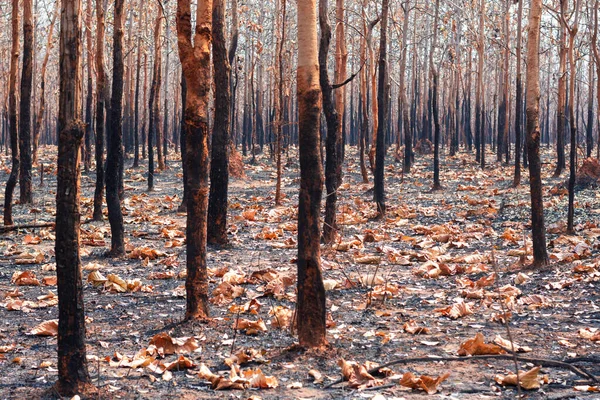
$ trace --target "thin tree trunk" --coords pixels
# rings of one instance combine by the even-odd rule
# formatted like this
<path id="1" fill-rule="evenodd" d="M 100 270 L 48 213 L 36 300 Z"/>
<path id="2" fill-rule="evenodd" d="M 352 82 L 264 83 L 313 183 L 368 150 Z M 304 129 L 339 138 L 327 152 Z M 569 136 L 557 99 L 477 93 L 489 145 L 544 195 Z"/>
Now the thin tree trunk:
<path id="1" fill-rule="evenodd" d="M 134 159 L 133 168 L 139 167 L 139 111 L 140 84 L 141 66 L 141 61 L 142 53 L 141 55 L 142 27 L 142 17 L 140 14 L 138 23 L 137 54 L 136 79 L 135 91 L 134 120 Z M 139 0 L 138 9 L 141 12 L 143 5 L 143 0 Z"/>
<path id="2" fill-rule="evenodd" d="M 531 0 L 529 19 L 529 28 L 528 32 L 526 80 L 527 84 L 526 94 L 527 114 L 527 147 L 529 163 L 531 206 L 531 213 L 534 266 L 541 267 L 548 264 L 548 257 L 546 246 L 541 175 L 541 165 L 539 151 L 540 140 L 539 109 L 540 90 L 539 79 L 539 59 L 540 25 L 542 10 L 542 0 Z"/>
<path id="3" fill-rule="evenodd" d="M 97 71 L 96 86 L 97 99 L 96 110 L 95 154 L 96 170 L 96 178 L 94 200 L 93 221 L 102 221 L 103 217 L 102 208 L 102 204 L 104 188 L 104 135 L 105 113 L 105 104 L 107 88 L 104 66 L 104 51 L 105 29 L 104 8 L 101 0 L 96 0 L 97 27 L 96 40 L 96 67 Z"/>
<path id="4" fill-rule="evenodd" d="M 405 76 L 406 72 L 408 36 L 409 24 L 410 0 L 407 0 L 405 4 L 402 6 L 404 10 L 404 15 L 402 39 L 402 49 L 400 65 L 399 90 L 399 103 L 398 116 L 399 120 L 398 129 L 398 145 L 399 147 L 402 128 L 404 129 L 404 154 L 403 173 L 410 173 L 413 155 L 412 146 L 412 133 L 410 127 L 410 123 L 408 103 L 406 93 Z"/>
<path id="5" fill-rule="evenodd" d="M 92 0 L 87 0 L 86 11 L 86 36 L 87 58 L 87 88 L 85 110 L 86 110 L 85 117 L 86 127 L 84 145 L 84 169 L 87 174 L 89 172 L 91 165 L 91 143 L 93 124 L 92 125 L 93 84 L 92 75 L 93 63 L 92 40 Z"/>
<path id="6" fill-rule="evenodd" d="M 322 279 L 320 260 L 320 228 L 319 219 L 323 181 L 319 150 L 319 125 L 322 106 L 318 75 L 319 70 L 316 23 L 316 0 L 303 0 L 298 3 L 297 39 L 298 47 L 297 94 L 299 120 L 300 186 L 298 221 L 298 282 L 297 321 L 299 342 L 302 347 L 319 347 L 326 344 L 326 309 L 325 292 Z"/>
<path id="7" fill-rule="evenodd" d="M 570 70 L 569 97 L 569 115 L 571 132 L 570 143 L 570 166 L 568 186 L 568 211 L 567 234 L 575 234 L 574 223 L 574 211 L 575 207 L 574 203 L 577 162 L 577 122 L 575 118 L 575 92 L 576 64 L 574 53 L 575 39 L 578 31 L 580 0 L 575 0 L 575 13 L 573 26 L 568 28 L 569 38 L 569 45 L 568 54 Z"/>
<path id="8" fill-rule="evenodd" d="M 521 63 L 522 33 L 522 18 L 523 0 L 518 0 L 517 29 L 517 46 L 516 53 L 517 59 L 516 70 L 516 94 L 515 117 L 515 166 L 513 183 L 513 187 L 517 187 L 520 185 L 521 177 L 521 162 L 522 120 L 522 110 L 523 106 L 522 101 L 522 86 Z"/>
<path id="9" fill-rule="evenodd" d="M 558 93 L 557 116 L 557 130 L 556 134 L 557 140 L 557 165 L 554 174 L 555 177 L 560 176 L 566 165 L 565 154 L 565 140 L 567 96 L 566 90 L 567 80 L 566 61 L 567 57 L 566 38 L 566 27 L 563 21 L 566 17 L 567 0 L 560 0 L 560 17 L 559 60 Z"/>
<path id="10" fill-rule="evenodd" d="M 209 317 L 208 302 L 208 282 L 206 258 L 208 196 L 209 192 L 208 181 L 208 135 L 208 109 L 210 81 L 210 49 L 212 34 L 212 0 L 198 2 L 194 40 L 192 45 L 191 0 L 178 0 L 177 23 L 179 54 L 187 87 L 185 106 L 185 137 L 186 143 L 185 160 L 188 170 L 186 182 L 188 194 L 186 230 L 187 275 L 186 280 L 186 319 L 204 319 Z"/>
<path id="11" fill-rule="evenodd" d="M 123 54 L 124 4 L 124 0 L 115 0 L 115 8 L 113 46 L 113 77 L 109 124 L 107 133 L 109 137 L 107 153 L 106 174 L 106 198 L 108 210 L 108 217 L 111 229 L 111 256 L 120 256 L 125 253 L 124 242 L 124 229 L 119 192 L 120 181 L 122 180 L 123 150 L 123 134 L 122 119 L 123 97 L 123 79 L 124 71 Z"/>
<path id="12" fill-rule="evenodd" d="M 211 223 L 207 225 L 207 242 L 213 244 L 223 245 L 228 242 L 227 233 L 228 187 L 229 175 L 228 170 L 229 158 L 228 149 L 229 145 L 230 107 L 230 75 L 231 69 L 228 61 L 225 34 L 225 0 L 213 0 L 212 17 L 213 49 L 214 99 L 215 111 L 214 115 L 210 169 L 210 189 L 208 209 L 208 219 Z"/>
<path id="13" fill-rule="evenodd" d="M 148 190 L 151 191 L 154 189 L 154 177 L 155 173 L 154 160 L 154 142 L 156 140 L 157 152 L 160 153 L 161 149 L 159 117 L 161 75 L 161 58 L 160 40 L 162 29 L 162 24 L 163 12 L 161 7 L 158 7 L 154 31 L 154 47 L 155 53 L 152 80 L 150 91 L 149 107 L 148 150 Z M 160 154 L 159 156 L 159 170 L 160 168 Z"/>
<path id="14" fill-rule="evenodd" d="M 430 68 L 432 80 L 432 104 L 433 118 L 435 130 L 434 137 L 434 177 L 433 190 L 437 190 L 441 189 L 439 174 L 439 154 L 440 138 L 441 134 L 440 129 L 439 115 L 438 98 L 438 89 L 439 73 L 434 64 L 434 53 L 437 46 L 439 15 L 439 4 L 440 0 L 436 0 L 435 7 L 434 28 L 432 47 L 430 51 Z"/>
<path id="15" fill-rule="evenodd" d="M 281 12 L 276 14 L 281 15 L 279 21 L 279 33 L 276 44 L 277 50 L 277 69 L 276 82 L 277 92 L 274 97 L 275 119 L 276 159 L 276 166 L 277 172 L 275 202 L 277 206 L 281 205 L 282 198 L 281 191 L 281 185 L 283 169 L 282 164 L 282 131 L 284 98 L 283 93 L 283 70 L 284 66 L 283 59 L 283 49 L 285 41 L 287 9 L 287 0 L 280 0 L 281 4 Z"/>
<path id="16" fill-rule="evenodd" d="M 32 193 L 32 164 L 31 141 L 31 100 L 33 77 L 33 65 L 34 51 L 33 44 L 34 40 L 33 33 L 33 4 L 32 0 L 23 0 L 23 59 L 22 72 L 20 86 L 20 105 L 19 128 L 19 145 L 20 161 L 19 168 L 20 204 L 27 204 L 32 203 L 33 198 Z"/>
<path id="17" fill-rule="evenodd" d="M 17 101 L 17 93 L 16 89 L 19 63 L 19 0 L 12 0 L 11 26 L 12 32 L 11 57 L 9 77 L 8 100 L 9 127 L 10 135 L 11 158 L 12 164 L 10 175 L 6 185 L 4 207 L 4 225 L 13 225 L 12 208 L 12 201 L 14 189 L 16 185 L 20 167 L 19 144 L 18 116 Z"/>
<path id="18" fill-rule="evenodd" d="M 59 78 L 60 80 L 58 130 L 59 134 L 56 206 L 56 233 L 55 250 L 59 315 L 58 332 L 58 380 L 54 387 L 55 391 L 62 396 L 85 395 L 92 389 L 87 367 L 85 339 L 86 333 L 79 247 L 80 223 L 79 205 L 80 201 L 80 146 L 85 133 L 85 126 L 81 114 L 81 51 L 82 47 L 81 22 L 81 0 L 63 0 L 61 5 Z"/>
<path id="19" fill-rule="evenodd" d="M 386 148 L 385 145 L 385 133 L 387 127 L 388 111 L 388 96 L 387 73 L 387 30 L 388 8 L 389 0 L 383 0 L 382 5 L 382 14 L 380 30 L 379 70 L 377 94 L 378 112 L 378 124 L 376 142 L 376 157 L 374 187 L 375 201 L 377 204 L 378 219 L 384 218 L 386 212 L 384 182 L 384 169 Z"/>

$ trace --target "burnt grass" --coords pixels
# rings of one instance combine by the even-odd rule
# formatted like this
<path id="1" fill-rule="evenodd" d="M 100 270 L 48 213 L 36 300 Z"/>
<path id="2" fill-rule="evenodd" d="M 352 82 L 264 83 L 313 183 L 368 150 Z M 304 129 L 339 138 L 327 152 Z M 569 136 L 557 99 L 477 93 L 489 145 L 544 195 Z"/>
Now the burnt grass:
<path id="1" fill-rule="evenodd" d="M 580 328 L 600 328 L 599 280 L 600 276 L 600 199 L 596 188 L 581 188 L 576 195 L 577 239 L 565 240 L 567 196 L 560 186 L 567 176 L 552 178 L 554 154 L 543 153 L 544 201 L 551 267 L 540 271 L 526 269 L 526 259 L 508 254 L 524 248 L 523 239 L 530 238 L 527 170 L 519 188 L 511 188 L 513 167 L 497 163 L 490 152 L 488 168 L 481 172 L 468 152 L 441 159 L 443 191 L 431 192 L 432 157 L 418 155 L 412 173 L 404 175 L 389 150 L 386 169 L 387 220 L 375 221 L 371 185 L 362 183 L 355 149 L 347 150 L 344 179 L 339 195 L 340 243 L 358 239 L 358 246 L 342 252 L 322 245 L 323 279 L 335 280 L 337 287 L 327 292 L 327 308 L 333 322 L 328 331 L 329 348 L 307 351 L 297 348 L 293 332 L 272 327 L 269 311 L 278 305 L 294 308 L 295 283 L 275 296 L 264 295 L 264 284 L 244 283 L 245 294 L 226 304 L 211 304 L 211 322 L 182 322 L 186 300 L 175 290 L 184 284 L 185 252 L 182 238 L 163 237 L 161 229 L 185 231 L 185 215 L 177 212 L 182 196 L 182 177 L 179 156 L 170 152 L 167 170 L 155 174 L 155 191 L 147 192 L 145 162 L 139 169 L 131 169 L 132 159 L 126 161 L 124 213 L 127 249 L 145 246 L 167 253 L 153 260 L 104 257 L 111 239 L 108 221 L 90 223 L 95 173 L 81 173 L 83 239 L 93 236 L 96 240 L 82 245 L 82 265 L 100 264 L 98 271 L 153 286 L 151 291 L 114 293 L 86 282 L 89 271 L 83 270 L 85 307 L 87 318 L 87 350 L 90 376 L 105 398 L 248 398 L 255 395 L 265 399 L 318 398 L 370 398 L 378 394 L 391 398 L 419 398 L 427 394 L 401 387 L 397 380 L 385 380 L 385 388 L 353 389 L 344 383 L 327 389 L 322 387 L 341 376 L 337 359 L 382 363 L 404 357 L 455 356 L 461 343 L 481 332 L 490 343 L 497 334 L 508 340 L 506 326 L 491 317 L 503 312 L 497 292 L 505 285 L 517 286 L 523 292 L 513 299 L 509 327 L 514 342 L 533 350 L 523 356 L 569 361 L 577 357 L 599 357 L 600 343 L 579 336 Z M 283 224 L 295 222 L 299 175 L 297 158 L 293 153 L 284 171 L 283 190 L 286 195 L 282 209 L 274 206 L 275 168 L 268 155 L 260 154 L 253 166 L 246 157 L 246 178 L 230 180 L 229 247 L 211 248 L 207 257 L 210 269 L 228 268 L 246 275 L 269 268 L 295 277 L 295 231 L 277 229 Z M 7 311 L 5 294 L 18 288 L 11 280 L 15 271 L 32 270 L 38 278 L 54 275 L 52 229 L 29 229 L 0 234 L 0 346 L 15 344 L 15 348 L 0 355 L 0 398 L 39 398 L 56 380 L 56 338 L 31 335 L 27 332 L 43 321 L 58 317 L 57 306 L 24 311 Z M 245 365 L 241 368 L 257 367 L 278 379 L 278 388 L 240 391 L 213 391 L 208 383 L 196 376 L 197 370 L 173 371 L 173 379 L 165 381 L 147 369 L 111 367 L 106 360 L 117 353 L 133 356 L 159 332 L 167 332 L 173 337 L 196 336 L 201 349 L 187 356 L 196 364 L 205 363 L 213 372 L 229 370 L 223 360 L 241 348 L 265 349 L 264 362 Z M 506 375 L 515 369 L 512 360 L 465 360 L 455 362 L 422 362 L 390 367 L 396 375 L 406 372 L 436 376 L 450 371 L 434 398 L 514 398 L 517 390 L 494 383 L 494 375 Z M 40 168 L 34 168 L 34 204 L 14 207 L 15 224 L 53 222 L 55 207 L 55 148 L 45 147 L 39 160 L 45 165 L 44 186 L 40 186 Z M 598 394 L 574 391 L 573 386 L 584 384 L 583 379 L 564 368 L 541 368 L 550 381 L 538 390 L 524 392 L 528 398 L 597 398 Z M 453 320 L 434 311 L 457 302 L 465 291 L 458 279 L 477 280 L 496 272 L 498 277 L 483 299 L 463 299 L 472 306 L 473 314 Z M 449 266 L 471 268 L 469 272 L 434 278 L 419 276 L 413 271 L 435 257 Z M 268 330 L 252 336 L 231 328 L 237 318 L 264 319 Z M 34 301 L 56 286 L 18 286 L 22 300 Z M 262 305 L 257 315 L 230 313 L 229 306 L 245 303 L 255 297 Z M 15 265 L 20 252 L 43 252 L 45 261 L 37 264 Z M 431 330 L 428 335 L 413 335 L 402 330 L 409 319 Z M 397 264 L 379 251 L 386 245 L 408 261 Z M 10 157 L 1 156 L 0 182 L 7 181 Z M 357 256 L 382 256 L 380 265 L 356 263 Z M 600 365 L 589 361 L 576 363 L 598 377 Z M 169 270 L 175 274 L 171 279 L 149 280 L 150 274 Z M 523 299 L 534 294 L 544 296 L 543 304 L 524 304 Z M 323 373 L 323 383 L 314 383 L 308 372 L 313 368 Z M 271 240 L 260 238 L 268 227 L 279 235 Z M 39 244 L 24 244 L 26 234 L 43 239 Z M 473 264 L 460 257 L 481 254 L 482 260 Z M 519 272 L 529 275 L 526 283 L 514 284 Z M 211 275 L 211 291 L 221 283 L 221 277 Z M 246 211 L 255 209 L 255 221 L 241 215 Z M 382 287 L 391 289 L 384 299 L 376 293 Z M 521 370 L 530 370 L 536 363 L 519 363 Z M 587 272 L 573 273 L 575 266 L 589 266 Z M 512 241 L 503 237 L 507 230 L 514 233 Z M 170 266 L 160 263 L 168 257 Z"/>

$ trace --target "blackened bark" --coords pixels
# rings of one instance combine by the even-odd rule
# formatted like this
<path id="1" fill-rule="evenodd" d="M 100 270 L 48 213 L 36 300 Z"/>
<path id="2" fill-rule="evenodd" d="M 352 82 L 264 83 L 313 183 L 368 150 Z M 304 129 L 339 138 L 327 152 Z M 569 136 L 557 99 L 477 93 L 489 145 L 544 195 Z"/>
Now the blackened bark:
<path id="1" fill-rule="evenodd" d="M 224 30 L 225 20 L 225 0 L 213 0 L 213 8 L 212 12 L 213 22 L 213 56 L 215 95 L 215 109 L 213 126 L 212 145 L 210 169 L 210 188 L 208 212 L 207 239 L 208 243 L 222 245 L 227 243 L 228 182 L 229 178 L 228 169 L 229 157 L 228 150 L 229 146 L 230 106 L 230 75 L 231 69 L 228 61 Z"/>
<path id="2" fill-rule="evenodd" d="M 380 30 L 379 70 L 377 96 L 378 110 L 378 119 L 376 143 L 376 156 L 374 182 L 374 188 L 375 200 L 377 204 L 378 218 L 383 218 L 386 212 L 384 183 L 385 143 L 385 133 L 387 125 L 388 111 L 388 98 L 387 93 L 388 89 L 387 82 L 387 30 L 388 8 L 389 0 L 383 0 L 382 7 L 382 14 Z"/>
<path id="3" fill-rule="evenodd" d="M 12 208 L 12 201 L 14 189 L 16 185 L 20 167 L 18 128 L 18 113 L 17 104 L 16 87 L 19 63 L 19 11 L 18 0 L 12 0 L 12 7 L 11 21 L 12 33 L 11 58 L 10 65 L 8 99 L 8 112 L 10 139 L 11 157 L 12 165 L 10 175 L 6 185 L 4 207 L 4 225 L 13 225 Z"/>
<path id="4" fill-rule="evenodd" d="M 338 180 L 337 169 L 337 165 L 339 161 L 339 150 L 337 144 L 337 137 L 339 130 L 339 116 L 335 107 L 333 99 L 333 90 L 329 79 L 327 61 L 329 48 L 332 34 L 330 26 L 328 22 L 328 7 L 327 0 L 319 0 L 319 23 L 321 31 L 319 47 L 319 77 L 322 94 L 323 108 L 326 120 L 327 133 L 326 136 L 326 149 L 325 182 L 327 194 L 325 212 L 325 220 L 323 226 L 323 239 L 325 243 L 329 243 L 333 241 L 337 230 L 336 219 L 336 209 Z"/>
<path id="5" fill-rule="evenodd" d="M 124 71 L 123 52 L 124 0 L 115 0 L 115 16 L 113 56 L 113 77 L 109 124 L 108 128 L 109 142 L 107 152 L 106 175 L 106 198 L 108 210 L 108 217 L 111 228 L 111 246 L 110 255 L 119 257 L 125 253 L 124 242 L 124 232 L 123 217 L 121 209 L 121 201 L 119 195 L 119 184 L 122 179 L 123 149 L 122 111 L 123 93 L 123 75 Z"/>
<path id="6" fill-rule="evenodd" d="M 93 118 L 92 114 L 93 94 L 93 82 L 92 77 L 93 65 L 92 42 L 92 0 L 87 0 L 86 11 L 86 33 L 87 55 L 87 88 L 86 92 L 85 117 L 86 127 L 85 131 L 84 152 L 84 169 L 86 173 L 89 172 L 91 165 L 91 144 L 93 124 L 92 123 Z"/>
<path id="7" fill-rule="evenodd" d="M 91 386 L 87 368 L 85 338 L 85 323 L 79 247 L 80 219 L 79 205 L 80 199 L 80 149 L 86 126 L 81 119 L 81 75 L 81 0 L 63 0 L 61 13 L 59 77 L 60 81 L 58 130 L 59 134 L 56 203 L 56 235 L 55 250 L 59 315 L 58 332 L 58 381 L 53 389 L 62 396 L 72 396 L 77 393 L 85 393 Z"/>
<path id="8" fill-rule="evenodd" d="M 178 212 L 187 212 L 187 200 L 188 196 L 187 179 L 187 163 L 185 162 L 186 146 L 185 112 L 186 96 L 187 92 L 187 88 L 185 76 L 182 72 L 181 79 L 181 97 L 183 106 L 181 111 L 180 132 L 179 138 L 180 142 L 180 147 L 182 162 L 183 186 L 183 197 L 182 202 L 178 208 Z"/>
<path id="9" fill-rule="evenodd" d="M 95 157 L 96 171 L 96 178 L 94 198 L 93 221 L 102 221 L 103 217 L 102 208 L 102 204 L 104 188 L 104 137 L 105 113 L 106 83 L 106 77 L 104 67 L 104 43 L 105 31 L 104 8 L 101 2 L 97 0 L 96 4 L 97 24 L 96 61 L 97 76 L 96 81 L 97 102 L 96 107 Z"/>
<path id="10" fill-rule="evenodd" d="M 32 163 L 31 140 L 31 105 L 33 61 L 33 23 L 32 0 L 23 0 L 23 61 L 20 94 L 19 142 L 20 163 L 19 167 L 20 203 L 27 204 L 32 202 Z"/>

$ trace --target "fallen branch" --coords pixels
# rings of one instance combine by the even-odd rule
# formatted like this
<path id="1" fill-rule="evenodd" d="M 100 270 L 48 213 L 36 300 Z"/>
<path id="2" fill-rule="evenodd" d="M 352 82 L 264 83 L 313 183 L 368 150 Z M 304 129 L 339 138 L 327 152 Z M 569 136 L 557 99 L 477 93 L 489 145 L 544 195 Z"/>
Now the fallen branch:
<path id="1" fill-rule="evenodd" d="M 27 229 L 43 228 L 47 228 L 49 227 L 54 228 L 55 224 L 54 222 L 49 222 L 45 223 L 29 224 L 16 225 L 12 225 L 0 226 L 0 233 L 6 233 L 11 232 L 16 230 Z"/>
<path id="2" fill-rule="evenodd" d="M 511 354 L 497 354 L 493 355 L 478 355 L 466 357 L 456 357 L 452 356 L 444 357 L 417 357 L 396 359 L 384 364 L 378 366 L 369 370 L 368 374 L 375 374 L 382 368 L 390 367 L 394 365 L 405 364 L 424 362 L 434 362 L 443 361 L 447 362 L 466 361 L 473 361 L 494 359 L 499 360 L 514 360 L 515 356 Z M 553 367 L 566 369 L 581 377 L 596 383 L 599 382 L 598 377 L 594 376 L 583 369 L 563 361 L 548 359 L 516 356 L 516 359 L 521 362 L 527 362 L 547 367 Z M 343 379 L 339 379 L 323 387 L 327 389 L 344 381 Z"/>

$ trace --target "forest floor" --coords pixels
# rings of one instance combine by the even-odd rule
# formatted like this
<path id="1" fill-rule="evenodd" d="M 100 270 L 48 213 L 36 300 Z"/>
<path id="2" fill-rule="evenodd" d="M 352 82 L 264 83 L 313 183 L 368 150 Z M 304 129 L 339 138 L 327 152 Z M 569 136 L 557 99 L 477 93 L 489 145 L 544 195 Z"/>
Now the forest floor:
<path id="1" fill-rule="evenodd" d="M 432 156 L 417 156 L 413 171 L 404 177 L 390 153 L 386 167 L 387 219 L 375 222 L 371 185 L 362 182 L 355 150 L 349 148 L 339 197 L 340 240 L 333 246 L 322 246 L 322 267 L 327 293 L 329 347 L 316 351 L 302 352 L 289 328 L 294 310 L 298 165 L 295 158 L 284 170 L 284 206 L 274 206 L 275 170 L 269 157 L 260 154 L 253 166 L 246 157 L 246 178 L 232 180 L 229 193 L 230 247 L 208 251 L 212 320 L 208 323 L 181 323 L 185 307 L 185 215 L 177 212 L 182 193 L 180 162 L 170 158 L 167 170 L 156 174 L 156 191 L 146 191 L 145 168 L 131 169 L 131 159 L 126 162 L 124 204 L 127 256 L 116 260 L 104 257 L 110 242 L 109 222 L 90 223 L 95 173 L 82 173 L 82 226 L 81 243 L 90 376 L 106 398 L 237 398 L 241 399 L 420 398 L 425 392 L 398 384 L 405 372 L 436 377 L 449 373 L 432 398 L 476 399 L 516 397 L 516 388 L 495 382 L 514 371 L 514 360 L 464 358 L 458 361 L 440 361 L 435 357 L 457 357 L 463 343 L 481 333 L 485 342 L 510 346 L 508 333 L 524 358 L 561 360 L 565 363 L 529 373 L 528 384 L 541 388 L 522 391 L 530 399 L 599 398 L 598 386 L 567 369 L 572 364 L 600 377 L 600 193 L 592 187 L 576 193 L 576 236 L 566 236 L 567 194 L 560 186 L 567 177 L 552 178 L 554 156 L 545 149 L 543 166 L 545 210 L 551 267 L 543 271 L 530 270 L 529 191 L 526 169 L 521 187 L 511 188 L 513 167 L 495 163 L 495 156 L 488 152 L 489 167 L 482 171 L 474 163 L 474 155 L 465 153 L 441 159 L 443 191 L 431 192 Z M 53 229 L 20 230 L 0 235 L 0 398 L 37 398 L 57 380 L 55 326 L 44 322 L 57 318 Z M 14 207 L 16 224 L 48 222 L 55 220 L 56 148 L 43 148 L 44 186 L 39 186 L 39 170 L 35 168 L 35 204 Z M 361 368 L 409 357 L 430 358 L 392 366 L 374 377 L 360 372 Z M 350 381 L 324 387 L 342 377 L 342 369 L 353 371 L 352 362 L 359 363 Z M 0 156 L 0 182 L 7 182 L 10 158 Z M 262 386 L 241 390 L 213 391 L 209 378 L 222 386 Z M 468 352 L 498 352 L 498 346 L 466 345 Z M 520 370 L 529 371 L 543 361 L 518 361 Z M 437 382 L 414 378 L 412 386 L 426 385 L 432 393 Z M 250 381 L 236 381 L 229 365 Z"/>

